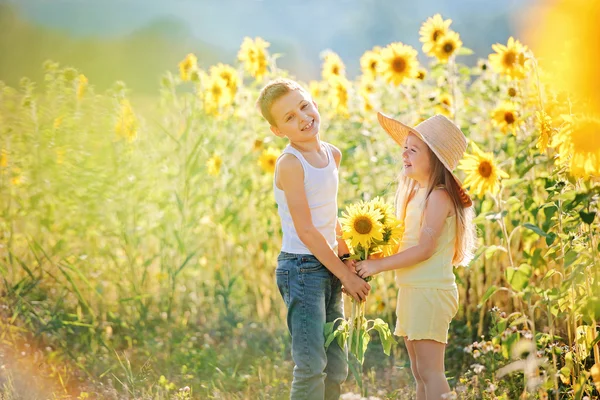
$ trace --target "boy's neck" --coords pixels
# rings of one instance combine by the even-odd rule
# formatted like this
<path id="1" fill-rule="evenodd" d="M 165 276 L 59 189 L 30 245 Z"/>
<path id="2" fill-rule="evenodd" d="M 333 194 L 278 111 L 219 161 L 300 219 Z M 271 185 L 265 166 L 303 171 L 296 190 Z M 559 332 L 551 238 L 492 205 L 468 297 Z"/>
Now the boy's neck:
<path id="1" fill-rule="evenodd" d="M 304 142 L 294 142 L 290 141 L 290 146 L 301 152 L 305 153 L 310 152 L 316 152 L 320 151 L 321 147 L 321 142 L 318 136 L 314 136 L 316 137 L 312 140 Z"/>

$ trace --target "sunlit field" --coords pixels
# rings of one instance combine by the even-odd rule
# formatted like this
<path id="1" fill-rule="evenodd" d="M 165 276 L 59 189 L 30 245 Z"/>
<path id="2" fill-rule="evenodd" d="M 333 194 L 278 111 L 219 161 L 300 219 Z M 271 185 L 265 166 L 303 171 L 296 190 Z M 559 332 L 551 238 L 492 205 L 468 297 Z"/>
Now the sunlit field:
<path id="1" fill-rule="evenodd" d="M 281 242 L 280 225 L 272 190 L 275 161 L 287 142 L 273 135 L 254 105 L 260 88 L 273 77 L 290 77 L 290 72 L 277 68 L 277 59 L 263 38 L 245 38 L 235 62 L 201 69 L 194 54 L 181 54 L 181 63 L 164 72 L 157 96 L 137 97 L 122 81 L 100 94 L 82 71 L 50 61 L 39 67 L 46 74 L 43 83 L 24 78 L 16 88 L 0 83 L 0 315 L 0 399 L 26 399 L 283 399 L 288 398 L 293 366 L 283 304 L 273 274 Z M 343 61 L 334 52 L 323 52 L 321 80 L 301 83 L 312 93 L 323 118 L 321 137 L 343 151 L 339 193 L 340 216 L 346 205 L 380 196 L 392 204 L 401 153 L 377 122 L 377 110 L 413 125 L 439 112 L 458 123 L 470 142 L 458 172 L 474 200 L 479 240 L 476 258 L 470 265 L 455 269 L 461 308 L 451 326 L 446 356 L 447 374 L 454 399 L 589 399 L 600 397 L 600 354 L 599 349 L 600 291 L 598 199 L 600 188 L 600 121 L 598 93 L 555 79 L 553 65 L 546 66 L 521 38 L 509 38 L 491 47 L 475 66 L 464 65 L 460 58 L 472 53 L 448 20 L 438 15 L 424 22 L 420 32 L 422 49 L 397 42 L 364 51 L 359 78 L 347 78 Z M 390 357 L 385 355 L 375 331 L 363 364 L 363 395 L 381 399 L 411 399 L 414 393 L 408 355 L 401 341 L 392 345 Z M 394 325 L 396 291 L 392 272 L 375 276 L 366 306 L 366 315 Z M 344 399 L 361 399 L 361 390 L 351 375 L 343 387 Z M 584 74 L 574 68 L 571 79 L 583 79 Z"/>

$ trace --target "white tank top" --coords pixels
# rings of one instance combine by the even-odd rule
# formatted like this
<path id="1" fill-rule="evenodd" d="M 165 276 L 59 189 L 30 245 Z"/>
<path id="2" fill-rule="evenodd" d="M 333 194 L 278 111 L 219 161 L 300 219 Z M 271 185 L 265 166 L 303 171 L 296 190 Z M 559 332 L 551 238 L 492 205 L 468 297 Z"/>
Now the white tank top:
<path id="1" fill-rule="evenodd" d="M 321 141 L 322 147 L 327 151 L 328 163 L 324 168 L 316 168 L 309 164 L 299 151 L 289 145 L 284 149 L 277 163 L 283 154 L 292 154 L 301 162 L 304 172 L 304 187 L 313 225 L 325 238 L 331 249 L 337 251 L 336 229 L 337 215 L 338 169 L 329 144 Z M 300 239 L 294 226 L 284 192 L 276 186 L 277 167 L 274 177 L 274 193 L 281 222 L 283 235 L 281 251 L 294 254 L 313 254 Z"/>

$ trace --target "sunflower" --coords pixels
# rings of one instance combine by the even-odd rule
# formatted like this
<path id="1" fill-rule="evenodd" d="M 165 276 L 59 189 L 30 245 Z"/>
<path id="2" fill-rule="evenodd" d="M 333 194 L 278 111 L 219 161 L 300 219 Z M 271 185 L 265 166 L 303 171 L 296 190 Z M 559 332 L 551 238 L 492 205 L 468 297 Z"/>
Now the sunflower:
<path id="1" fill-rule="evenodd" d="M 492 123 L 500 128 L 505 135 L 509 131 L 516 135 L 516 129 L 522 122 L 520 119 L 519 114 L 516 108 L 516 104 L 509 102 L 502 102 L 492 113 Z"/>
<path id="2" fill-rule="evenodd" d="M 367 50 L 361 57 L 360 62 L 361 69 L 364 75 L 373 77 L 377 76 L 378 65 L 380 58 L 380 54 L 381 48 L 376 47 L 371 50 Z"/>
<path id="3" fill-rule="evenodd" d="M 528 50 L 527 46 L 524 45 L 510 36 L 506 46 L 498 43 L 492 45 L 493 50 L 497 53 L 489 55 L 489 60 L 494 70 L 498 73 L 506 75 L 513 79 L 521 79 L 525 77 L 526 71 L 526 58 L 525 54 Z"/>
<path id="4" fill-rule="evenodd" d="M 401 241 L 404 234 L 404 225 L 402 221 L 398 220 L 392 216 L 387 222 L 384 226 L 383 241 L 389 244 L 382 246 L 383 255 L 387 257 L 392 255 L 396 253 L 399 245 Z"/>
<path id="5" fill-rule="evenodd" d="M 129 142 L 133 142 L 136 138 L 139 125 L 136 115 L 134 113 L 130 103 L 127 99 L 122 99 L 120 105 L 120 110 L 115 127 L 115 131 L 118 137 L 124 138 Z"/>
<path id="6" fill-rule="evenodd" d="M 427 70 L 423 68 L 419 68 L 417 73 L 416 78 L 417 79 L 422 81 L 425 80 L 425 79 L 427 75 Z"/>
<path id="7" fill-rule="evenodd" d="M 251 76 L 259 80 L 266 74 L 268 65 L 268 53 L 266 49 L 270 46 L 270 43 L 257 36 L 253 41 L 250 37 L 245 37 L 238 53 L 238 59 L 243 62 L 246 70 Z"/>
<path id="8" fill-rule="evenodd" d="M 370 75 L 362 75 L 360 78 L 359 93 L 364 96 L 369 96 L 375 93 L 375 82 L 374 78 Z"/>
<path id="9" fill-rule="evenodd" d="M 442 63 L 447 63 L 450 57 L 452 57 L 462 46 L 462 42 L 460 38 L 459 34 L 453 31 L 449 31 L 442 36 L 437 39 L 436 45 L 433 49 L 433 53 L 438 60 Z"/>
<path id="10" fill-rule="evenodd" d="M 225 80 L 218 76 L 213 76 L 208 80 L 204 95 L 205 112 L 216 115 L 223 108 L 231 104 L 232 99 L 230 91 Z"/>
<path id="11" fill-rule="evenodd" d="M 239 77 L 237 72 L 232 66 L 220 63 L 219 62 L 216 66 L 212 66 L 210 70 L 211 74 L 213 77 L 217 76 L 223 79 L 226 83 L 226 85 L 229 90 L 232 98 L 234 97 L 237 91 L 239 83 Z"/>
<path id="12" fill-rule="evenodd" d="M 447 117 L 451 118 L 453 115 L 452 106 L 453 108 L 453 101 L 452 96 L 448 93 L 442 93 L 438 99 L 438 103 L 435 108 L 437 113 L 441 114 Z"/>
<path id="13" fill-rule="evenodd" d="M 208 169 L 208 173 L 213 176 L 217 176 L 219 174 L 222 163 L 222 160 L 220 156 L 216 154 L 215 154 L 207 161 L 206 165 Z"/>
<path id="14" fill-rule="evenodd" d="M 313 99 L 317 99 L 322 96 L 323 90 L 323 83 L 319 81 L 314 81 L 314 80 L 309 82 L 309 91 Z"/>
<path id="15" fill-rule="evenodd" d="M 537 142 L 536 147 L 539 148 L 542 153 L 546 150 L 551 141 L 554 128 L 552 126 L 552 120 L 550 116 L 544 111 L 538 112 L 534 115 L 536 115 L 536 124 L 540 132 L 540 135 Z"/>
<path id="16" fill-rule="evenodd" d="M 346 78 L 342 77 L 334 78 L 330 79 L 331 89 L 329 95 L 330 103 L 335 110 L 338 115 L 348 116 L 348 108 L 349 92 L 350 82 Z"/>
<path id="17" fill-rule="evenodd" d="M 435 56 L 434 50 L 439 38 L 443 36 L 447 33 L 452 22 L 451 18 L 444 21 L 440 14 L 435 14 L 434 16 L 427 19 L 420 28 L 419 33 L 421 35 L 420 40 L 423 44 L 423 52 L 430 56 Z"/>
<path id="18" fill-rule="evenodd" d="M 473 141 L 472 144 L 474 154 L 466 154 L 464 159 L 460 161 L 459 168 L 468 174 L 464 182 L 464 186 L 470 187 L 470 191 L 476 195 L 481 196 L 488 192 L 494 195 L 498 193 L 499 189 L 499 180 L 503 178 L 508 178 L 509 175 L 497 167 L 494 161 L 493 153 L 483 153 Z"/>
<path id="19" fill-rule="evenodd" d="M 197 69 L 197 58 L 194 54 L 190 53 L 179 63 L 180 76 L 183 81 L 189 81 L 192 73 L 194 71 Z"/>
<path id="20" fill-rule="evenodd" d="M 276 161 L 280 155 L 280 151 L 270 147 L 264 150 L 260 156 L 258 161 L 258 165 L 267 173 L 274 173 L 275 169 Z"/>
<path id="21" fill-rule="evenodd" d="M 375 198 L 371 200 L 368 204 L 369 205 L 376 210 L 382 215 L 380 222 L 385 225 L 390 221 L 395 219 L 393 208 L 390 204 L 386 203 L 383 199 L 379 197 L 375 197 Z"/>
<path id="22" fill-rule="evenodd" d="M 418 76 L 418 70 L 417 51 L 412 47 L 399 42 L 389 45 L 381 51 L 381 62 L 379 66 L 379 72 L 384 76 L 388 83 L 392 83 L 397 86 L 406 78 L 412 78 Z"/>
<path id="23" fill-rule="evenodd" d="M 568 92 L 574 97 L 588 102 L 589 110 L 600 110 L 600 77 L 598 73 L 600 66 L 600 17 L 600 9 L 598 1 L 582 0 L 557 0 L 541 2 L 541 7 L 535 9 L 538 24 L 530 24 L 526 37 L 544 69 L 550 74 L 553 84 L 558 90 Z"/>
<path id="24" fill-rule="evenodd" d="M 85 93 L 86 89 L 88 85 L 88 80 L 86 76 L 82 74 L 80 74 L 78 78 L 77 89 L 77 99 L 80 100 L 82 99 Z"/>
<path id="25" fill-rule="evenodd" d="M 359 246 L 363 249 L 369 249 L 373 241 L 379 241 L 383 240 L 383 224 L 379 221 L 382 217 L 379 211 L 366 205 L 358 205 L 347 206 L 346 211 L 342 213 L 342 218 L 340 218 L 343 234 L 343 238 L 350 241 L 351 247 L 355 249 L 359 248 Z"/>
<path id="26" fill-rule="evenodd" d="M 325 53 L 322 69 L 322 76 L 324 80 L 329 80 L 336 79 L 341 77 L 345 77 L 345 65 L 341 59 L 336 53 L 332 52 Z"/>
<path id="27" fill-rule="evenodd" d="M 573 176 L 579 177 L 600 176 L 600 118 L 589 116 L 581 116 L 565 115 L 563 118 L 565 123 L 556 135 L 553 145 L 557 148 L 559 154 L 558 161 L 563 164 L 568 165 L 570 172 Z"/>

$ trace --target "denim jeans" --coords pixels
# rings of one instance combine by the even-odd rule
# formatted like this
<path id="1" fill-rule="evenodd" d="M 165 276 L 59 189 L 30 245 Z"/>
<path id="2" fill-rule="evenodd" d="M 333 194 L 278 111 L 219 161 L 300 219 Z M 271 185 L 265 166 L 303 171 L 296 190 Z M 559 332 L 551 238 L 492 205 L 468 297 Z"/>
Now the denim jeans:
<path id="1" fill-rule="evenodd" d="M 276 273 L 277 285 L 288 310 L 287 323 L 292 339 L 292 357 L 295 364 L 290 398 L 294 400 L 304 399 L 308 400 L 339 399 L 341 386 L 347 377 L 348 371 L 346 349 L 341 349 L 336 340 L 332 342 L 326 352 L 324 346 L 324 324 L 344 316 L 341 283 L 314 255 L 294 254 L 280 252 Z"/>

